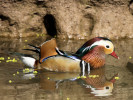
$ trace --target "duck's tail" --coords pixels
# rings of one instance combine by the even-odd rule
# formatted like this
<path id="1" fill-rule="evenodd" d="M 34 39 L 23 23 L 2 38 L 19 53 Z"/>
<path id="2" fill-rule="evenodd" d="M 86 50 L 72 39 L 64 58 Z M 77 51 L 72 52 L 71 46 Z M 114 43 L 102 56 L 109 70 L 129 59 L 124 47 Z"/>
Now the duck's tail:
<path id="1" fill-rule="evenodd" d="M 28 43 L 29 46 L 35 48 L 33 49 L 22 49 L 25 50 L 32 51 L 37 53 L 40 54 L 40 47 L 37 47 L 33 45 L 29 44 Z"/>
<path id="2" fill-rule="evenodd" d="M 32 56 L 28 54 L 24 54 L 16 52 L 10 52 L 9 54 L 15 55 L 18 56 L 21 61 L 28 67 L 34 68 L 36 63 L 36 59 Z"/>

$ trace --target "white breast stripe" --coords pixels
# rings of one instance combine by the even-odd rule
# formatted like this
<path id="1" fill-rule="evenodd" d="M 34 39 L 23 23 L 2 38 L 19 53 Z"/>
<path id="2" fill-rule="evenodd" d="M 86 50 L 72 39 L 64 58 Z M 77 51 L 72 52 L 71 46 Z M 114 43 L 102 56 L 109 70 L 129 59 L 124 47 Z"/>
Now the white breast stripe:
<path id="1" fill-rule="evenodd" d="M 82 76 L 85 76 L 85 61 L 82 61 L 82 74 L 83 72 Z"/>
<path id="2" fill-rule="evenodd" d="M 88 75 L 90 72 L 90 65 L 91 64 L 87 63 L 88 71 Z"/>

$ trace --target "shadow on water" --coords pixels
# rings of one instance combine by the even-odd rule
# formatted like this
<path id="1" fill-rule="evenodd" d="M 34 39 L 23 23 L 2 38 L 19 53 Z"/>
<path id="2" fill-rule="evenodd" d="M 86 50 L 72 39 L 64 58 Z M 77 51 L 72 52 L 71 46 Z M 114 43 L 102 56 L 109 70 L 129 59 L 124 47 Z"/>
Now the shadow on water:
<path id="1" fill-rule="evenodd" d="M 23 64 L 17 57 L 7 54 L 8 51 L 16 52 L 29 53 L 33 55 L 37 55 L 31 52 L 23 51 L 22 48 L 23 50 L 28 43 L 32 44 L 39 45 L 44 42 L 47 38 L 40 37 L 36 38 L 32 38 L 12 39 L 0 39 L 0 77 L 0 100 L 89 100 L 87 99 L 94 100 L 132 100 L 133 94 L 133 77 L 132 73 L 133 73 L 132 69 L 133 63 L 131 56 L 133 56 L 132 54 L 133 44 L 130 44 L 133 40 L 128 40 L 114 41 L 115 47 L 116 47 L 116 51 L 120 56 L 120 60 L 118 61 L 115 59 L 109 56 L 105 57 L 107 61 L 105 67 L 99 69 L 93 70 L 91 70 L 90 74 L 85 77 L 79 77 L 80 73 L 60 73 L 56 72 L 38 71 L 38 73 L 34 70 L 31 69 L 30 72 L 26 73 L 26 68 L 24 71 L 24 66 Z M 68 40 L 66 41 L 57 39 L 57 43 L 59 47 L 63 50 L 68 51 L 75 52 L 86 40 L 77 41 L 73 40 Z M 11 59 L 11 60 L 15 58 L 18 62 L 7 62 L 7 60 Z M 63 45 L 66 44 L 65 46 Z M 128 52 L 123 52 L 126 51 Z"/>

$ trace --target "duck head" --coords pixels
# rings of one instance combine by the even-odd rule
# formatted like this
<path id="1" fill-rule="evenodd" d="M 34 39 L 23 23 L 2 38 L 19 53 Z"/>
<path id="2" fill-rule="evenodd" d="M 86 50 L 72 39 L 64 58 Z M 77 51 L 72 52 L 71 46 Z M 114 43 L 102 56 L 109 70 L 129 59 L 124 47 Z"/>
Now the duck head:
<path id="1" fill-rule="evenodd" d="M 94 38 L 86 42 L 76 53 L 81 59 L 89 63 L 90 63 L 90 64 L 93 68 L 97 68 L 102 67 L 105 63 L 105 54 L 110 55 L 118 59 L 120 58 L 116 55 L 113 43 L 112 42 L 112 41 L 107 38 L 103 37 L 97 37 L 95 38 Z"/>
<path id="2" fill-rule="evenodd" d="M 103 39 L 96 41 L 89 47 L 90 49 L 90 50 L 97 46 L 101 47 L 99 46 L 103 47 L 105 54 L 108 54 L 118 59 L 120 58 L 116 55 L 114 46 L 111 40 L 107 39 L 108 38 L 103 38 Z M 101 37 L 100 36 L 100 38 L 101 38 Z M 95 39 L 95 38 L 94 37 L 94 39 Z"/>

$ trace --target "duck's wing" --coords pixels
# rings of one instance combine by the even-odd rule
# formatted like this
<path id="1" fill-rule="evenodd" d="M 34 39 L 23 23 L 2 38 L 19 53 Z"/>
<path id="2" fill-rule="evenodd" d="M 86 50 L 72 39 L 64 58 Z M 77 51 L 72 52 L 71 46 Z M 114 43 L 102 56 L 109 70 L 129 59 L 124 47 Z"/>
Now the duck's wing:
<path id="1" fill-rule="evenodd" d="M 43 43 L 40 47 L 40 61 L 41 63 L 43 59 L 47 57 L 57 55 L 57 53 L 55 49 L 57 46 L 55 38 L 52 39 L 47 41 Z"/>
<path id="2" fill-rule="evenodd" d="M 62 56 L 73 59 L 74 60 L 80 60 L 80 58 L 75 54 L 69 54 L 63 51 L 58 49 L 58 47 L 55 48 L 55 49 L 58 55 Z"/>

